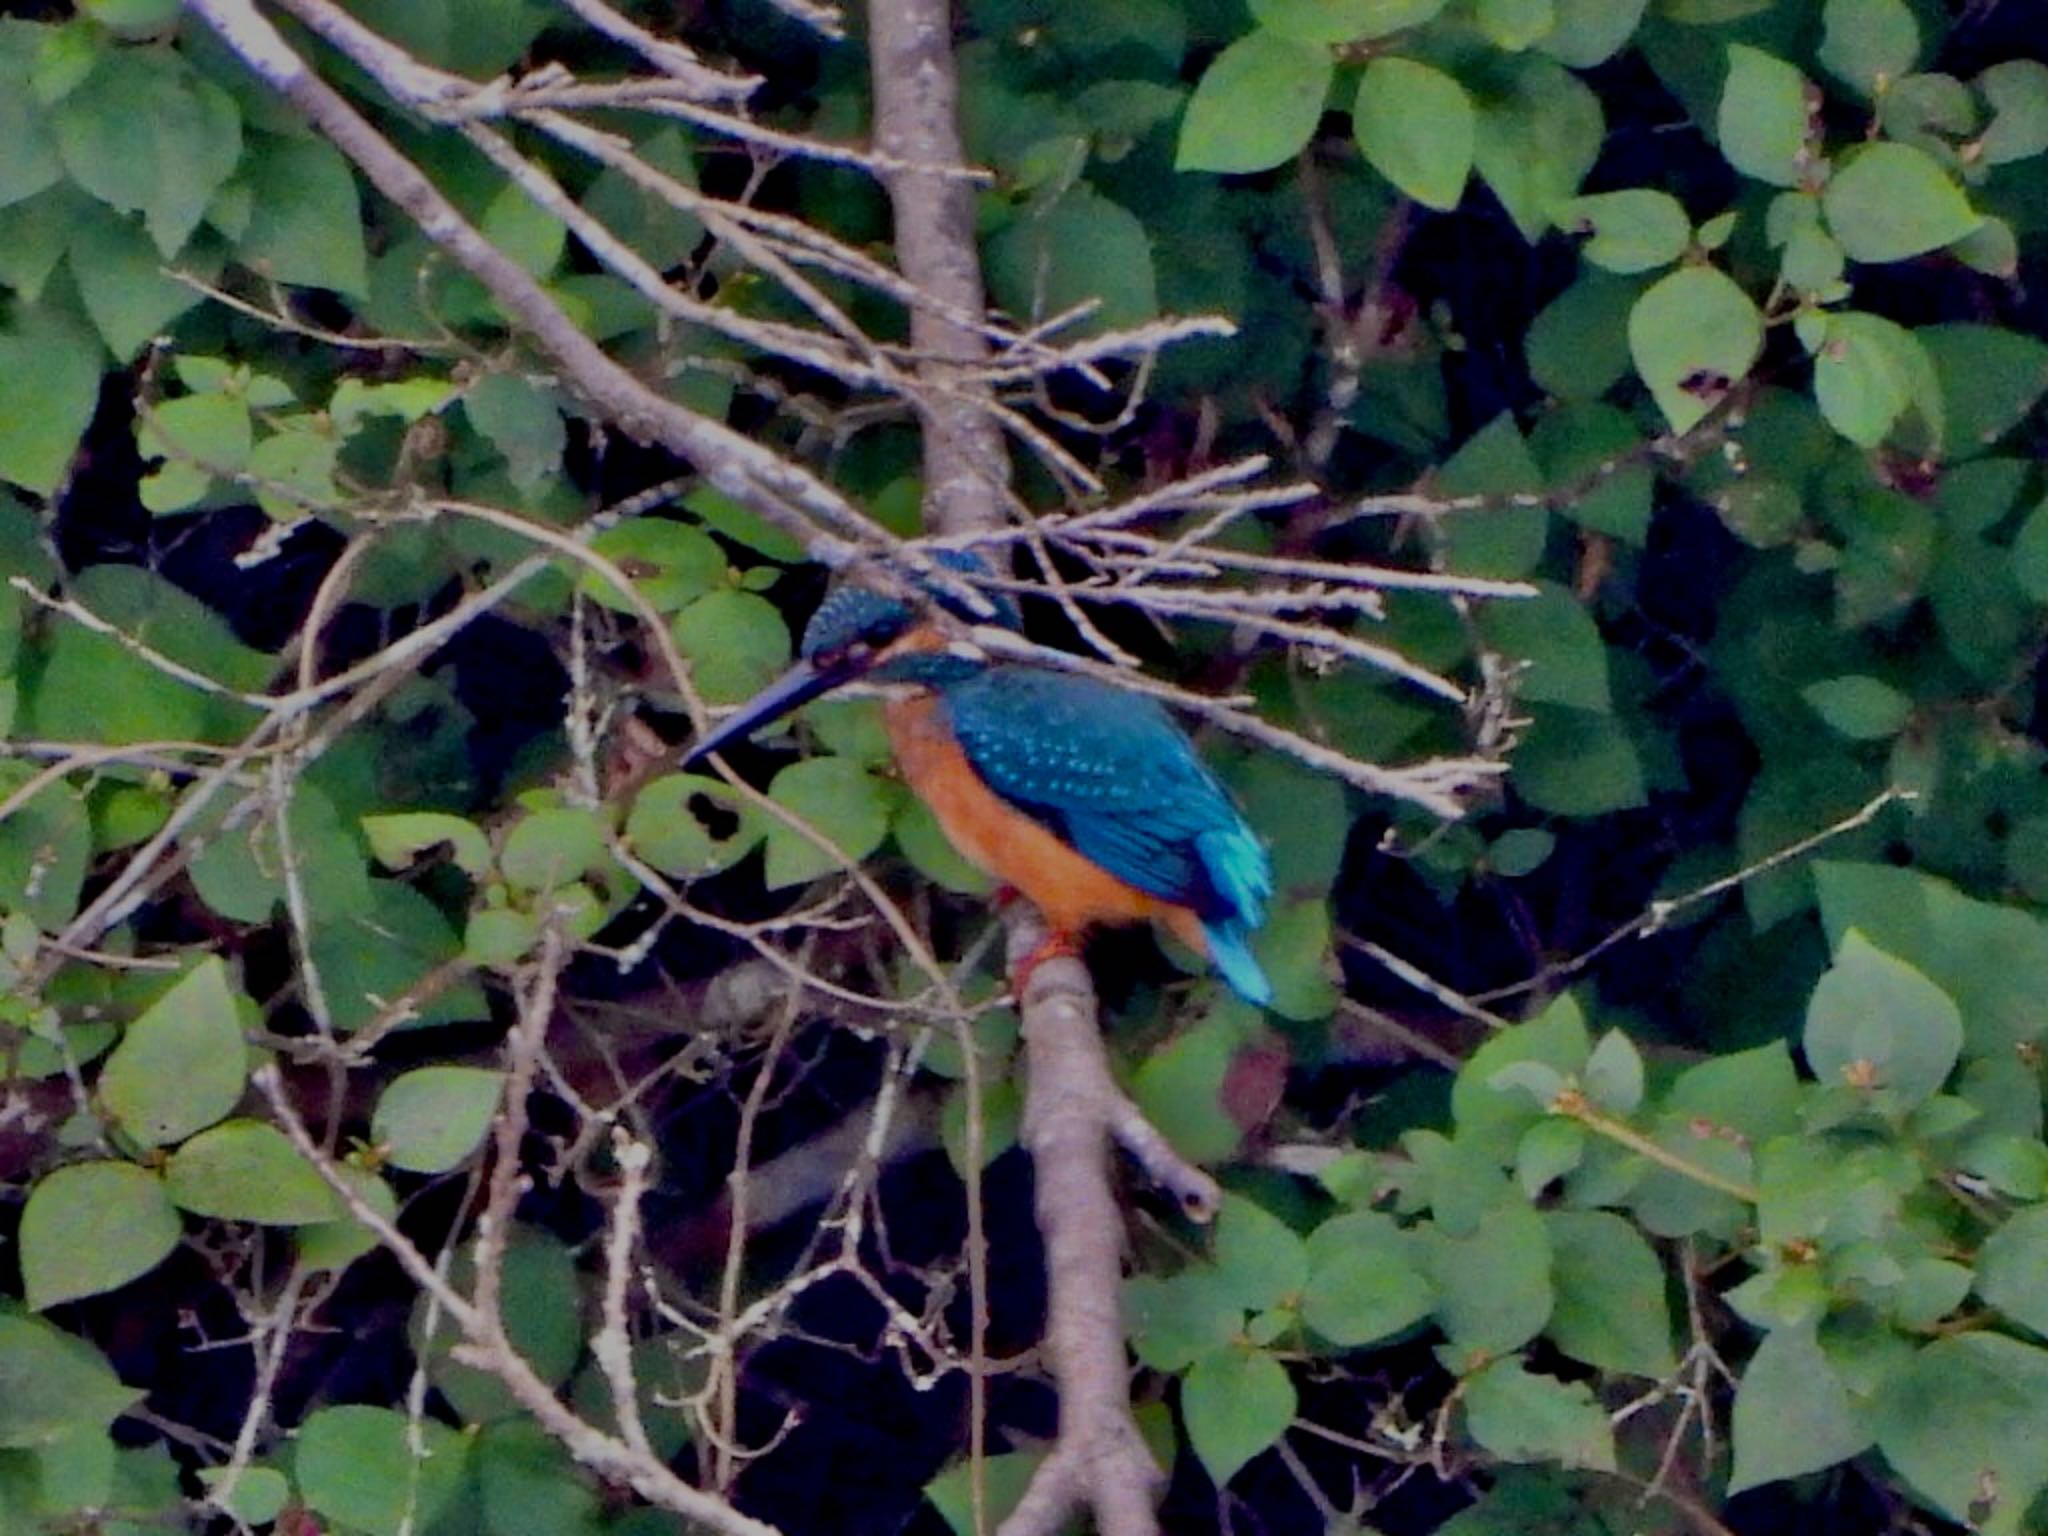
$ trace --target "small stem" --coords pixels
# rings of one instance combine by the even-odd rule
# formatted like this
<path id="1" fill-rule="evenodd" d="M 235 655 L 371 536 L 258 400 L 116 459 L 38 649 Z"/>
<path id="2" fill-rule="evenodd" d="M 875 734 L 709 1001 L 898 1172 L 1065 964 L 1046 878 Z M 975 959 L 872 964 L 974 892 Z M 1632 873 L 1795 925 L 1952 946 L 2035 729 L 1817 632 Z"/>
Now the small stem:
<path id="1" fill-rule="evenodd" d="M 1645 1136 L 1621 1120 L 1611 1117 L 1593 1106 L 1578 1090 L 1569 1088 L 1559 1092 L 1549 1106 L 1550 1113 L 1570 1117 L 1595 1132 L 1682 1176 L 1730 1195 L 1750 1205 L 1759 1203 L 1760 1193 L 1754 1186 L 1722 1175 L 1694 1163 Z"/>

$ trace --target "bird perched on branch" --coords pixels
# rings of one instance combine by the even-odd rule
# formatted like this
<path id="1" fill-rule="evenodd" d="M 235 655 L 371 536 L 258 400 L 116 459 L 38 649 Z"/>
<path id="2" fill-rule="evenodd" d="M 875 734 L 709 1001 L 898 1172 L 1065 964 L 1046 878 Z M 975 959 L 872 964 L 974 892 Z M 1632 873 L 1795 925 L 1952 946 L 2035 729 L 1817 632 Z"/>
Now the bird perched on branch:
<path id="1" fill-rule="evenodd" d="M 962 634 L 949 634 L 938 615 L 1019 628 L 1016 609 L 998 599 L 976 614 L 951 584 L 911 578 L 912 600 L 845 584 L 830 593 L 808 625 L 796 665 L 702 740 L 685 761 L 693 763 L 831 690 L 858 681 L 886 685 L 885 721 L 899 769 L 964 857 L 1032 902 L 1046 918 L 1050 936 L 1013 979 L 1020 990 L 1031 969 L 1054 954 L 1075 954 L 1082 934 L 1097 924 L 1156 920 L 1211 961 L 1233 990 L 1255 1005 L 1269 1002 L 1272 988 L 1248 946 L 1273 890 L 1267 851 L 1186 735 L 1156 700 L 1091 678 L 996 658 Z M 974 556 L 941 556 L 955 572 L 987 574 Z"/>

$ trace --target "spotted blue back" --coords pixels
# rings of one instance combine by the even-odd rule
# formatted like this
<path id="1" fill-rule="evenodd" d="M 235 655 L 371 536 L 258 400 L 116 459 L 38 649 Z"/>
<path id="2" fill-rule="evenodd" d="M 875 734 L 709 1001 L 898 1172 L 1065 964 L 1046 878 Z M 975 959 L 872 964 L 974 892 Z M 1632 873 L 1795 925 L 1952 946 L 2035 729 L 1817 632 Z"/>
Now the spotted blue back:
<path id="1" fill-rule="evenodd" d="M 996 665 L 939 686 L 941 700 L 968 761 L 999 797 L 1033 817 L 1091 861 L 1142 892 L 1192 909 L 1203 923 L 1217 968 L 1238 993 L 1261 1005 L 1270 999 L 1270 986 L 1249 949 L 1249 935 L 1263 922 L 1273 886 L 1266 850 L 1184 732 L 1155 700 L 1092 679 L 1032 667 Z"/>

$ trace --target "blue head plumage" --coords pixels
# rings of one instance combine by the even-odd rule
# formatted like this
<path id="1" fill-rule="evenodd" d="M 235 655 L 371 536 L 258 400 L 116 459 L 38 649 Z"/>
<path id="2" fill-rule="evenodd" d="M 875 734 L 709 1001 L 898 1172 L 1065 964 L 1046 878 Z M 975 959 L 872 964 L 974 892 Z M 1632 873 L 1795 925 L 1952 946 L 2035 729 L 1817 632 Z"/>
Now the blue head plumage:
<path id="1" fill-rule="evenodd" d="M 831 663 L 847 657 L 856 660 L 878 653 L 910 630 L 918 620 L 917 609 L 906 598 L 845 584 L 830 592 L 807 625 L 799 651 L 805 661 Z M 1002 594 L 977 593 L 988 610 L 980 611 L 966 596 L 946 584 L 909 573 L 905 580 L 927 603 L 968 625 L 992 623 L 1014 630 L 1022 630 L 1021 615 L 1013 602 Z M 934 563 L 971 580 L 993 574 L 985 561 L 973 551 L 944 549 L 933 553 Z"/>

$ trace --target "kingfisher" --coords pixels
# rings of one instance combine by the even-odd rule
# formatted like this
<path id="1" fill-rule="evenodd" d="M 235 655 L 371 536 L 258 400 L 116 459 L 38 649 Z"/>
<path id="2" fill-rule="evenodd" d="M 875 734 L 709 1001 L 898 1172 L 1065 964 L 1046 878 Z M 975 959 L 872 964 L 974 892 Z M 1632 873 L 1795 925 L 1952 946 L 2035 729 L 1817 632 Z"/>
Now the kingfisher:
<path id="1" fill-rule="evenodd" d="M 908 583 L 921 602 L 845 583 L 830 592 L 805 629 L 795 665 L 696 744 L 684 761 L 685 768 L 826 693 L 858 681 L 882 686 L 888 740 L 901 773 L 964 858 L 1035 905 L 1047 922 L 1049 937 L 1019 968 L 1016 985 L 1053 954 L 1077 954 L 1080 938 L 1095 925 L 1156 921 L 1209 960 L 1236 994 L 1260 1007 L 1272 999 L 1271 985 L 1249 947 L 1273 891 L 1266 849 L 1182 729 L 1156 699 L 1085 676 L 994 657 L 963 632 L 949 632 L 939 616 L 1021 630 L 1020 616 L 1008 600 L 983 597 L 990 611 L 978 614 L 946 585 L 913 576 Z M 945 552 L 939 560 L 961 574 L 988 573 L 977 557 Z"/>

